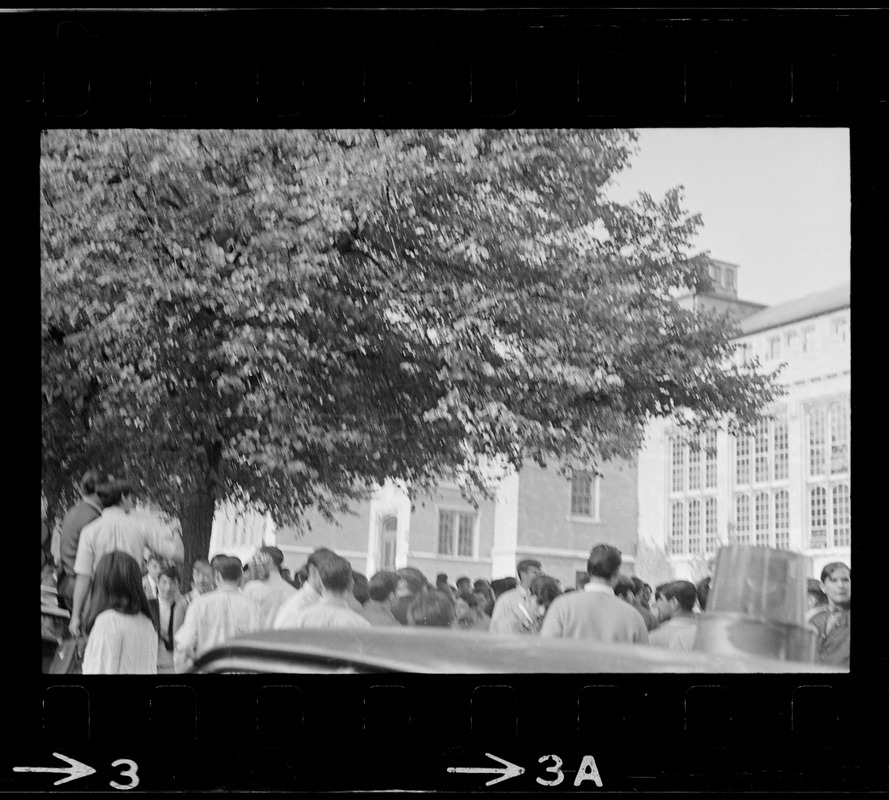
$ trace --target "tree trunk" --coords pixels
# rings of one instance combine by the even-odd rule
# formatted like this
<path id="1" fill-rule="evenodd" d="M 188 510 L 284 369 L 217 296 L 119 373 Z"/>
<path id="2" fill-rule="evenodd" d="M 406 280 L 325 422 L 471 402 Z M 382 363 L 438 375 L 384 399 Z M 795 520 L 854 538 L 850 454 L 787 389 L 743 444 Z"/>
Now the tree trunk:
<path id="1" fill-rule="evenodd" d="M 181 525 L 185 556 L 184 573 L 182 577 L 183 591 L 187 591 L 191 583 L 191 572 L 196 559 L 206 559 L 208 555 L 215 507 L 215 498 L 207 489 L 186 496 L 180 506 L 179 517 Z"/>

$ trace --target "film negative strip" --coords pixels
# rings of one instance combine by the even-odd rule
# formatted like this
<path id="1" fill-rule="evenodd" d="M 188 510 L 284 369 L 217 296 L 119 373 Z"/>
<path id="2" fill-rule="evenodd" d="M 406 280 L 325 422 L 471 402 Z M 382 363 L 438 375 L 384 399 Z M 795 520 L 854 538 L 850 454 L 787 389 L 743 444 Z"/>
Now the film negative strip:
<path id="1" fill-rule="evenodd" d="M 855 641 L 856 667 L 839 671 L 776 657 L 771 642 L 725 652 L 671 655 L 653 649 L 582 652 L 570 642 L 530 645 L 458 634 L 443 645 L 435 631 L 418 633 L 405 648 L 398 632 L 265 639 L 227 645 L 197 664 L 197 672 L 151 676 L 53 675 L 39 668 L 27 580 L 17 574 L 3 638 L 5 745 L 0 771 L 0 791 L 310 792 L 361 791 L 534 791 L 539 793 L 698 791 L 886 791 L 889 741 L 881 723 L 889 709 L 887 636 L 882 620 L 882 537 L 856 540 L 866 578 L 865 632 Z M 882 54 L 888 20 L 884 13 L 554 11 L 436 11 L 219 12 L 24 12 L 8 16 L 4 40 L 6 132 L 16 199 L 8 224 L 28 271 L 37 274 L 37 250 L 25 232 L 39 227 L 38 172 L 41 132 L 90 129 L 420 129 L 848 127 L 852 147 L 853 259 L 861 286 L 872 273 L 884 220 L 889 94 Z M 68 618 L 55 610 L 45 613 L 44 659 L 56 659 Z M 11 563 L 29 563 L 28 544 L 14 541 Z M 35 355 L 26 347 L 19 374 L 32 374 Z M 861 319 L 876 319 L 868 305 L 879 292 L 865 291 Z M 874 492 L 863 477 L 866 521 Z M 871 419 L 867 402 L 856 394 L 856 410 Z"/>

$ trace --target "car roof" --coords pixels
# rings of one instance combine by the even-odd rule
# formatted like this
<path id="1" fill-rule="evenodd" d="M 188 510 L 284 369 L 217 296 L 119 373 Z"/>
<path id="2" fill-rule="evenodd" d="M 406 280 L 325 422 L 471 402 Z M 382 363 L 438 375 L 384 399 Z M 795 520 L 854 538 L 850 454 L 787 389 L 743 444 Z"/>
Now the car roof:
<path id="1" fill-rule="evenodd" d="M 223 665 L 234 672 L 239 665 L 265 672 L 303 671 L 299 666 L 314 665 L 313 671 L 357 671 L 447 674 L 522 673 L 757 673 L 845 672 L 839 669 L 818 665 L 725 654 L 673 651 L 662 647 L 639 645 L 606 645 L 590 642 L 541 638 L 537 636 L 508 636 L 480 632 L 406 627 L 364 629 L 311 629 L 267 631 L 233 639 L 203 655 L 195 664 L 195 671 L 218 671 Z"/>

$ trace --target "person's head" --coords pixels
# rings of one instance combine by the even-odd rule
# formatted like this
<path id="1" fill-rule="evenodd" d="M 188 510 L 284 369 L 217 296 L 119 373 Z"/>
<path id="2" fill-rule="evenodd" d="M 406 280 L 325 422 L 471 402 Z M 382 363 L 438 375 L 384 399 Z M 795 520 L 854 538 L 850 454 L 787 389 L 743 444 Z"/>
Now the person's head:
<path id="1" fill-rule="evenodd" d="M 236 586 L 240 585 L 243 573 L 243 565 L 239 558 L 232 556 L 218 556 L 214 558 L 215 579 L 217 586 L 223 583 Z"/>
<path id="2" fill-rule="evenodd" d="M 158 596 L 162 599 L 168 602 L 172 601 L 179 594 L 180 577 L 178 569 L 173 565 L 168 565 L 160 570 L 157 580 L 158 584 Z"/>
<path id="3" fill-rule="evenodd" d="M 807 579 L 807 602 L 810 609 L 819 607 L 828 604 L 828 599 L 823 588 L 822 582 L 813 578 Z"/>
<path id="4" fill-rule="evenodd" d="M 487 581 L 480 580 L 475 582 L 471 596 L 475 598 L 478 604 L 478 608 L 486 615 L 491 616 L 496 600 L 494 592 L 491 586 Z"/>
<path id="5" fill-rule="evenodd" d="M 465 576 L 462 576 L 456 580 L 456 587 L 459 594 L 465 597 L 471 594 L 473 590 L 472 586 L 472 582 L 470 578 Z"/>
<path id="6" fill-rule="evenodd" d="M 83 496 L 91 498 L 96 497 L 98 487 L 112 480 L 111 476 L 106 473 L 96 469 L 89 469 L 84 473 L 80 483 L 80 489 Z"/>
<path id="7" fill-rule="evenodd" d="M 516 588 L 518 584 L 517 579 L 512 577 L 508 577 L 504 578 L 496 579 L 491 582 L 491 586 L 496 599 L 506 592 Z"/>
<path id="8" fill-rule="evenodd" d="M 215 581 L 214 570 L 210 563 L 205 559 L 198 559 L 193 564 L 192 574 L 193 584 L 196 591 L 201 594 L 211 591 L 215 588 Z"/>
<path id="9" fill-rule="evenodd" d="M 113 551 L 103 556 L 97 564 L 92 583 L 93 591 L 89 614 L 85 626 L 86 633 L 90 631 L 99 614 L 108 609 L 131 615 L 141 613 L 150 618 L 149 604 L 142 585 L 142 574 L 138 562 L 129 554 L 119 551 Z"/>
<path id="10" fill-rule="evenodd" d="M 436 576 L 436 587 L 448 586 L 448 577 L 446 573 L 438 573 Z"/>
<path id="11" fill-rule="evenodd" d="M 519 584 L 524 588 L 528 589 L 535 578 L 543 574 L 541 563 L 538 560 L 528 559 L 519 562 L 517 566 L 517 572 Z"/>
<path id="12" fill-rule="evenodd" d="M 691 614 L 698 599 L 696 587 L 693 583 L 683 580 L 676 580 L 665 585 L 661 592 L 662 603 L 668 611 L 668 617 L 681 613 Z"/>
<path id="13" fill-rule="evenodd" d="M 425 577 L 421 571 L 413 567 L 405 567 L 400 569 L 396 572 L 399 582 L 397 592 L 399 596 L 411 596 L 418 595 L 428 590 L 428 583 Z"/>
<path id="14" fill-rule="evenodd" d="M 622 562 L 622 555 L 620 550 L 613 546 L 605 544 L 597 544 L 591 550 L 587 566 L 590 577 L 605 581 L 613 586 L 620 576 L 620 569 Z"/>
<path id="15" fill-rule="evenodd" d="M 271 569 L 276 570 L 280 573 L 282 571 L 282 567 L 284 560 L 284 556 L 283 552 L 280 548 L 273 546 L 264 546 L 260 548 L 260 552 L 265 553 L 271 560 Z"/>
<path id="16" fill-rule="evenodd" d="M 841 562 L 834 562 L 825 566 L 821 574 L 821 579 L 828 602 L 833 607 L 843 607 L 850 606 L 851 600 L 851 570 L 847 565 Z"/>
<path id="17" fill-rule="evenodd" d="M 146 561 L 147 571 L 151 578 L 157 581 L 159 576 L 165 565 L 164 560 L 154 552 L 150 552 Z"/>
<path id="18" fill-rule="evenodd" d="M 307 560 L 305 568 L 306 572 L 306 581 L 316 592 L 320 593 L 322 586 L 319 570 L 321 564 L 328 559 L 336 555 L 334 551 L 328 548 L 321 547 L 312 552 Z"/>
<path id="19" fill-rule="evenodd" d="M 534 579 L 529 588 L 530 593 L 535 602 L 540 616 L 543 616 L 554 599 L 562 593 L 559 583 L 555 578 L 541 575 Z"/>
<path id="20" fill-rule="evenodd" d="M 632 603 L 635 596 L 635 585 L 630 577 L 621 575 L 613 585 L 614 594 L 626 602 Z"/>
<path id="21" fill-rule="evenodd" d="M 698 596 L 698 602 L 702 611 L 706 610 L 706 606 L 710 590 L 712 578 L 709 576 L 703 579 L 697 584 L 696 588 Z"/>
<path id="22" fill-rule="evenodd" d="M 369 582 L 367 577 L 361 573 L 353 571 L 353 594 L 356 600 L 363 606 L 369 599 Z"/>
<path id="23" fill-rule="evenodd" d="M 647 583 L 643 583 L 641 591 L 642 595 L 641 600 L 643 605 L 647 608 L 649 608 L 652 599 L 653 591 L 651 586 Z"/>
<path id="24" fill-rule="evenodd" d="M 380 571 L 371 577 L 368 583 L 368 593 L 370 599 L 380 603 L 394 603 L 397 598 L 397 591 L 399 580 L 395 572 L 387 571 Z"/>
<path id="25" fill-rule="evenodd" d="M 331 552 L 330 554 L 320 560 L 317 566 L 317 570 L 321 585 L 322 594 L 342 596 L 352 591 L 353 583 L 353 576 L 351 564 L 348 560 Z"/>
<path id="26" fill-rule="evenodd" d="M 633 586 L 633 593 L 635 602 L 644 605 L 645 584 L 641 579 L 635 576 L 629 576 Z"/>
<path id="27" fill-rule="evenodd" d="M 439 627 L 452 627 L 456 618 L 455 609 L 449 598 L 439 591 L 430 591 L 418 594 L 408 608 L 407 613 L 408 624 L 414 626 Z"/>
<path id="28" fill-rule="evenodd" d="M 96 486 L 96 493 L 103 507 L 106 508 L 113 506 L 117 506 L 126 511 L 130 511 L 134 505 L 133 490 L 131 485 L 128 481 L 121 479 L 112 479 Z"/>

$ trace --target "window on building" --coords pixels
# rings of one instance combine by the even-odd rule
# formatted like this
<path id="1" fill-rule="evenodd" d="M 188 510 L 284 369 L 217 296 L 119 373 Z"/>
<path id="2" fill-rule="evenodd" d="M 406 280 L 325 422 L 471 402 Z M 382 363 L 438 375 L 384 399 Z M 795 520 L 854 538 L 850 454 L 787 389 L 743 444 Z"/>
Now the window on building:
<path id="1" fill-rule="evenodd" d="M 756 494 L 755 499 L 755 538 L 754 543 L 759 546 L 769 546 L 769 541 L 770 518 L 769 511 L 769 496 L 768 492 L 761 492 Z"/>
<path id="2" fill-rule="evenodd" d="M 671 440 L 672 458 L 672 477 L 671 486 L 673 492 L 683 492 L 685 488 L 686 456 L 686 444 L 678 437 L 674 436 Z"/>
<path id="3" fill-rule="evenodd" d="M 705 550 L 708 552 L 715 552 L 719 546 L 717 531 L 717 507 L 715 498 L 707 498 L 705 506 Z"/>
<path id="4" fill-rule="evenodd" d="M 833 319 L 832 324 L 832 336 L 842 342 L 846 342 L 848 339 L 848 334 L 849 328 L 848 319 L 844 317 Z"/>
<path id="5" fill-rule="evenodd" d="M 832 489 L 832 531 L 833 545 L 837 547 L 846 547 L 851 545 L 851 498 L 849 484 L 837 484 Z"/>
<path id="6" fill-rule="evenodd" d="M 785 336 L 785 341 L 787 352 L 790 353 L 796 352 L 799 346 L 799 334 L 795 331 L 790 331 Z"/>
<path id="7" fill-rule="evenodd" d="M 449 556 L 473 557 L 474 553 L 476 518 L 476 513 L 449 510 L 439 510 L 438 548 L 438 555 Z"/>
<path id="8" fill-rule="evenodd" d="M 781 341 L 780 337 L 773 337 L 769 339 L 768 346 L 769 359 L 776 359 L 780 357 L 780 347 Z"/>
<path id="9" fill-rule="evenodd" d="M 814 350 L 815 342 L 815 326 L 808 326 L 803 328 L 801 334 L 801 352 L 811 352 Z"/>
<path id="10" fill-rule="evenodd" d="M 574 516 L 595 519 L 599 516 L 596 501 L 596 484 L 597 478 L 594 473 L 587 471 L 575 471 L 571 481 L 571 515 Z"/>
<path id="11" fill-rule="evenodd" d="M 750 483 L 750 441 L 749 437 L 739 437 L 735 443 L 735 485 L 746 485 Z"/>
<path id="12" fill-rule="evenodd" d="M 688 487 L 689 491 L 698 491 L 701 487 L 701 452 L 699 448 L 695 447 L 688 447 Z"/>
<path id="13" fill-rule="evenodd" d="M 735 501 L 735 518 L 734 522 L 735 530 L 735 537 L 738 544 L 750 544 L 750 496 L 745 494 L 736 496 Z"/>
<path id="14" fill-rule="evenodd" d="M 826 409 L 820 406 L 806 408 L 806 419 L 808 435 L 808 477 L 819 477 L 825 475 L 826 471 L 827 454 L 826 450 L 827 442 L 827 418 Z"/>
<path id="15" fill-rule="evenodd" d="M 850 452 L 851 448 L 850 427 L 850 410 L 848 402 L 833 402 L 830 407 L 829 423 L 830 427 L 830 471 L 832 475 L 843 474 L 848 472 L 850 468 Z"/>
<path id="16" fill-rule="evenodd" d="M 758 421 L 755 428 L 754 443 L 754 465 L 755 463 L 754 474 L 755 482 L 760 483 L 769 481 L 769 421 L 765 419 Z"/>
<path id="17" fill-rule="evenodd" d="M 705 488 L 710 489 L 715 489 L 717 485 L 717 435 L 716 431 L 708 431 L 704 438 L 705 478 Z"/>
<path id="18" fill-rule="evenodd" d="M 780 490 L 775 494 L 774 499 L 775 539 L 775 547 L 781 549 L 789 549 L 789 529 L 790 525 L 789 512 L 789 493 L 785 490 Z"/>
<path id="19" fill-rule="evenodd" d="M 735 286 L 735 270 L 726 267 L 725 272 L 725 284 L 726 288 L 733 289 Z"/>
<path id="20" fill-rule="evenodd" d="M 809 543 L 811 548 L 827 548 L 828 521 L 827 504 L 827 492 L 824 487 L 818 486 L 809 489 Z"/>
<path id="21" fill-rule="evenodd" d="M 772 423 L 773 445 L 774 481 L 780 481 L 788 479 L 789 473 L 789 450 L 788 427 L 786 412 L 776 416 Z"/>
<path id="22" fill-rule="evenodd" d="M 671 510 L 671 521 L 670 540 L 669 545 L 671 553 L 677 554 L 685 552 L 685 506 L 683 502 L 673 502 Z"/>
<path id="23" fill-rule="evenodd" d="M 699 500 L 693 500 L 689 502 L 688 511 L 688 552 L 693 554 L 701 552 L 701 506 Z"/>
<path id="24" fill-rule="evenodd" d="M 712 281 L 715 287 L 720 287 L 722 283 L 722 271 L 719 265 L 711 264 L 710 269 L 710 273 Z"/>

